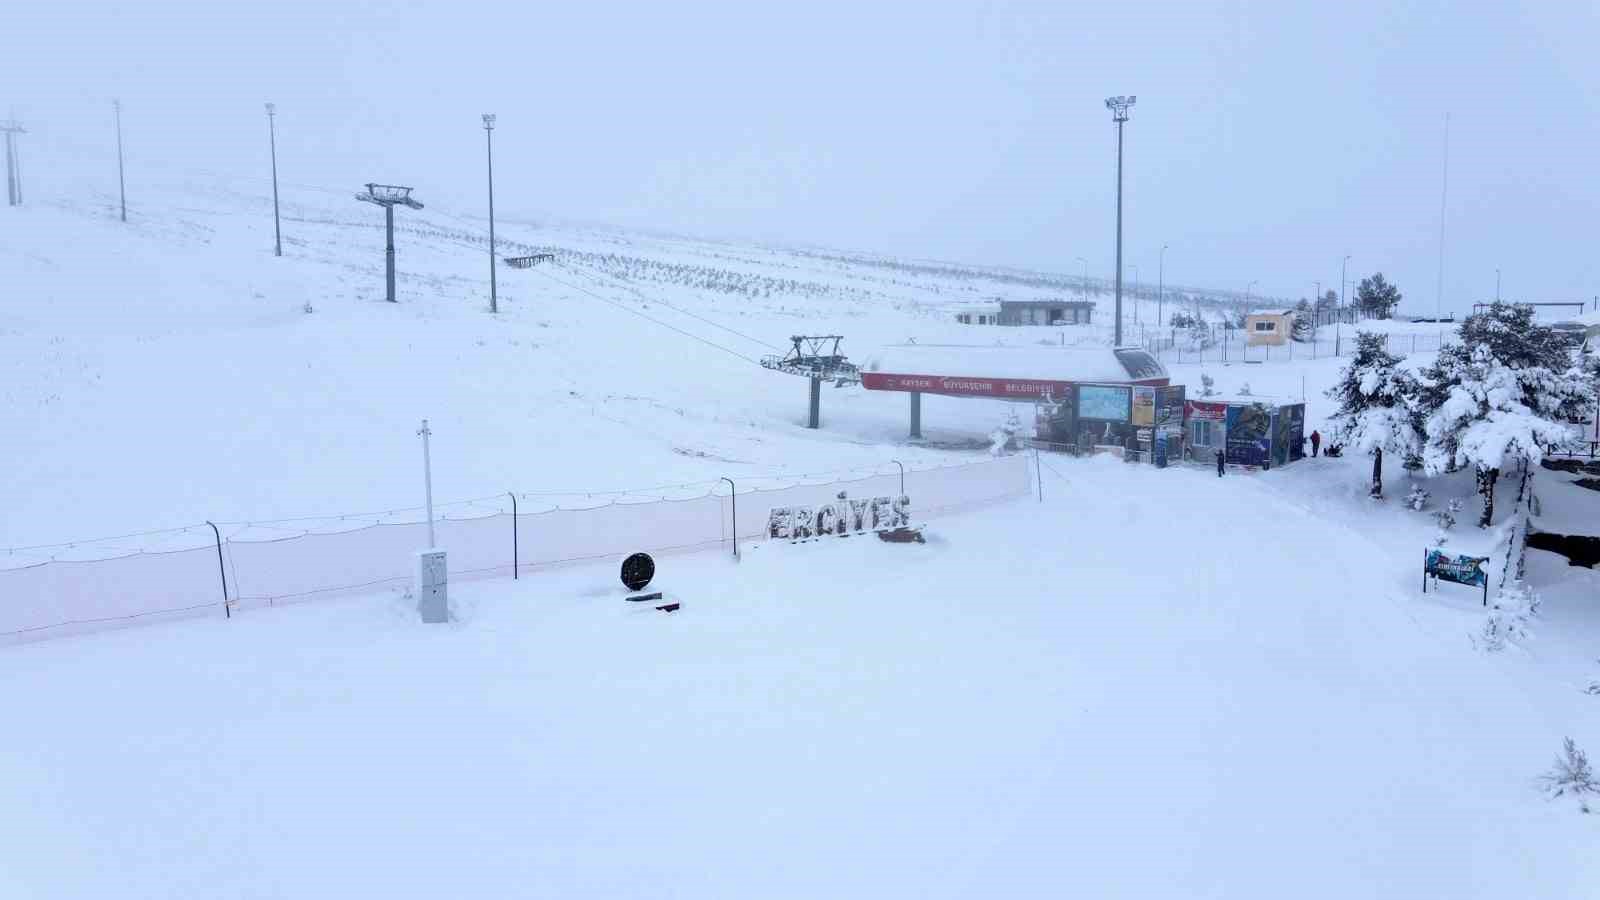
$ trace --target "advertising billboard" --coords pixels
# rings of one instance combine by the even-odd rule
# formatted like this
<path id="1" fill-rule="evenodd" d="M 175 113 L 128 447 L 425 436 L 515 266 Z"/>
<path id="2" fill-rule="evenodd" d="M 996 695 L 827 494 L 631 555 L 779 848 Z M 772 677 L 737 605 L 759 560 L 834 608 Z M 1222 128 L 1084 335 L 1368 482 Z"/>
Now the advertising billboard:
<path id="1" fill-rule="evenodd" d="M 1272 422 L 1272 415 L 1264 405 L 1256 404 L 1228 406 L 1226 416 L 1226 458 L 1228 463 L 1236 465 L 1261 466 L 1268 463 Z"/>
<path id="2" fill-rule="evenodd" d="M 1083 419 L 1092 419 L 1111 422 L 1129 422 L 1131 415 L 1131 403 L 1130 388 L 1122 386 L 1080 385 L 1077 387 L 1078 401 L 1078 418 Z"/>
<path id="3" fill-rule="evenodd" d="M 1131 421 L 1134 426 L 1153 426 L 1155 421 L 1156 388 L 1145 386 L 1134 386 L 1132 390 L 1132 398 Z"/>

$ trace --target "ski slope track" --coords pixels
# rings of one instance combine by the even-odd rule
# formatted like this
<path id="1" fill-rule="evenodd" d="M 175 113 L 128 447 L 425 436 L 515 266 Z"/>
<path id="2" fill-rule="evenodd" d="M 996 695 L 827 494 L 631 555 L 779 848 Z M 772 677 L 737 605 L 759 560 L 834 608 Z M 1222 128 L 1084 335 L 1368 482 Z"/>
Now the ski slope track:
<path id="1" fill-rule="evenodd" d="M 1253 475 L 1046 456 L 1035 497 L 934 522 L 923 546 L 842 538 L 664 558 L 655 586 L 683 606 L 671 615 L 627 602 L 609 564 L 451 585 L 455 621 L 426 627 L 399 591 L 28 644 L 0 649 L 0 806 L 10 827 L 0 853 L 0 897 L 766 897 L 1586 898 L 1600 891 L 1599 819 L 1537 789 L 1564 736 L 1600 753 L 1596 660 L 1600 574 L 1533 550 L 1529 574 L 1546 598 L 1532 638 L 1493 655 L 1473 646 L 1483 615 L 1475 589 L 1417 593 L 1430 519 L 1400 508 L 1406 475 L 1391 471 L 1387 504 L 1365 499 L 1367 459 L 1316 459 Z M 81 540 L 217 519 L 299 533 L 421 503 L 418 419 L 433 424 L 434 495 L 442 501 L 514 491 L 671 496 L 731 477 L 748 486 L 787 484 L 830 471 L 943 465 L 980 456 L 1005 403 L 926 397 L 923 444 L 905 442 L 906 398 L 849 387 L 824 391 L 822 430 L 804 429 L 805 383 L 748 362 L 798 333 L 843 333 L 852 359 L 886 343 L 973 341 L 948 310 L 988 296 L 1056 296 L 1050 277 L 561 225 L 500 223 L 507 249 L 557 253 L 553 268 L 500 272 L 501 315 L 489 317 L 481 222 L 434 208 L 399 215 L 400 304 L 383 303 L 381 221 L 340 192 L 287 191 L 284 260 L 272 258 L 270 203 L 254 183 L 143 187 L 124 228 L 92 189 L 81 206 L 60 201 L 42 161 L 26 208 L 0 211 L 0 399 L 7 417 L 0 545 L 11 559 L 134 552 L 171 537 Z M 1308 400 L 1308 428 L 1322 425 L 1336 360 L 1205 370 L 1223 393 Z M 984 329 L 982 341 L 1095 343 L 1098 328 Z M 1490 553 L 1493 536 L 1460 524 L 1452 551 Z M 1438 480 L 1435 501 L 1471 496 L 1471 484 Z"/>

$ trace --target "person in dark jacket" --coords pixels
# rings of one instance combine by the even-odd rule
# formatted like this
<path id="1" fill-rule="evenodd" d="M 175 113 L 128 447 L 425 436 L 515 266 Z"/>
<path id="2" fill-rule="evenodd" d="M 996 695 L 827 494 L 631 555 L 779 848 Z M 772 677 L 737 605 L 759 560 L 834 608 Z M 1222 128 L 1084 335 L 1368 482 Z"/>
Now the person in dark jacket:
<path id="1" fill-rule="evenodd" d="M 1215 450 L 1215 458 L 1218 477 L 1222 477 L 1225 469 L 1225 458 L 1222 449 Z"/>
<path id="2" fill-rule="evenodd" d="M 1310 438 L 1312 449 L 1312 456 L 1317 457 L 1322 438 L 1319 431 L 1314 430 L 1311 435 Z"/>

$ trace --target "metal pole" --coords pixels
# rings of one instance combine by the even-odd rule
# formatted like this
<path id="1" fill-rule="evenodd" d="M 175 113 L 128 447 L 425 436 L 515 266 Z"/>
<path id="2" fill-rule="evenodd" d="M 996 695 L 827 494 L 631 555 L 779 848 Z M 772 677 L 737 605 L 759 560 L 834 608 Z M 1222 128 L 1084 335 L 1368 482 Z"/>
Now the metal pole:
<path id="1" fill-rule="evenodd" d="M 276 164 L 275 141 L 275 104 L 266 102 L 265 106 L 269 121 L 269 143 L 271 154 L 275 239 L 275 256 L 282 257 L 280 214 L 278 178 Z"/>
<path id="2" fill-rule="evenodd" d="M 1340 302 L 1336 308 L 1336 357 L 1341 356 L 1341 344 L 1340 340 L 1341 334 L 1342 313 L 1345 299 L 1345 291 L 1348 285 L 1347 272 L 1347 264 L 1351 256 L 1347 254 L 1341 264 L 1341 281 Z"/>
<path id="3" fill-rule="evenodd" d="M 1120 117 L 1117 122 L 1118 129 L 1117 176 L 1116 248 L 1115 298 L 1114 311 L 1115 318 L 1114 335 L 1114 347 L 1120 347 L 1122 343 L 1122 207 L 1123 130 L 1124 122 Z"/>
<path id="4" fill-rule="evenodd" d="M 390 302 L 397 302 L 395 294 L 395 256 L 393 206 L 387 202 L 384 206 L 386 217 L 386 299 Z"/>
<path id="5" fill-rule="evenodd" d="M 509 491 L 507 496 L 510 496 L 513 509 L 513 577 L 516 581 L 519 577 L 519 560 L 518 553 L 519 551 L 517 511 L 517 502 L 515 493 Z"/>
<path id="6" fill-rule="evenodd" d="M 8 206 L 15 206 L 19 205 L 16 175 L 14 161 L 14 133 L 8 129 L 5 133 L 7 189 L 8 195 Z"/>
<path id="7" fill-rule="evenodd" d="M 1083 269 L 1081 283 L 1083 298 L 1087 303 L 1088 297 L 1088 268 L 1086 259 L 1082 257 L 1076 257 L 1076 260 L 1082 263 Z"/>
<path id="8" fill-rule="evenodd" d="M 1501 270 L 1496 267 L 1496 288 L 1495 299 L 1498 304 L 1501 300 Z"/>
<path id="9" fill-rule="evenodd" d="M 910 402 L 910 431 L 909 438 L 922 439 L 921 420 L 921 404 L 922 396 L 920 391 L 913 391 L 909 393 Z"/>
<path id="10" fill-rule="evenodd" d="M 1169 245 L 1163 244 L 1160 253 L 1158 268 L 1158 320 L 1157 324 L 1158 328 L 1162 326 L 1163 322 L 1164 288 L 1164 254 Z"/>
<path id="11" fill-rule="evenodd" d="M 427 419 L 423 419 L 418 433 L 422 438 L 425 475 L 425 497 L 428 533 L 428 543 L 429 549 L 436 549 L 431 484 L 431 470 L 430 447 L 429 439 L 431 434 Z"/>
<path id="12" fill-rule="evenodd" d="M 1035 469 L 1038 492 L 1038 502 L 1042 503 L 1042 467 L 1040 461 L 1039 449 L 1035 446 Z"/>
<path id="13" fill-rule="evenodd" d="M 119 190 L 121 209 L 121 222 L 127 222 L 126 207 L 125 182 L 122 132 L 120 110 L 120 100 L 113 100 L 116 122 L 119 178 Z"/>
<path id="14" fill-rule="evenodd" d="M 820 411 L 821 379 L 817 377 L 811 377 L 809 388 L 809 408 L 808 427 L 812 429 L 820 428 Z"/>
<path id="15" fill-rule="evenodd" d="M 492 133 L 496 118 L 494 114 L 482 114 L 486 138 L 488 173 L 489 228 L 490 232 L 489 249 L 489 264 L 491 279 L 491 314 L 497 313 L 497 278 L 495 268 L 496 252 L 493 174 Z"/>
<path id="16" fill-rule="evenodd" d="M 899 496 L 905 496 L 904 473 L 904 464 L 897 460 L 890 460 L 899 467 L 899 473 L 900 485 Z"/>
<path id="17" fill-rule="evenodd" d="M 231 619 L 231 612 L 229 602 L 225 567 L 223 561 L 222 543 L 219 530 L 213 522 L 207 519 L 206 524 L 213 528 L 216 544 L 219 567 L 219 573 L 221 577 L 225 614 L 225 618 Z"/>
<path id="18" fill-rule="evenodd" d="M 724 476 L 719 480 L 726 481 L 730 486 L 730 493 L 732 520 L 733 553 L 736 561 L 740 559 L 737 530 L 737 510 L 736 487 L 732 479 Z"/>
<path id="19" fill-rule="evenodd" d="M 1445 250 L 1445 222 L 1448 181 L 1449 119 L 1449 113 L 1446 111 L 1444 127 L 1444 147 L 1442 167 L 1441 203 L 1440 224 L 1439 253 L 1436 289 L 1436 320 L 1442 317 L 1442 299 Z"/>
<path id="20" fill-rule="evenodd" d="M 1132 284 L 1133 303 L 1135 310 L 1135 322 L 1137 325 L 1140 321 L 1140 306 L 1138 293 L 1140 280 L 1139 277 L 1139 266 L 1135 265 L 1130 265 L 1133 277 Z"/>

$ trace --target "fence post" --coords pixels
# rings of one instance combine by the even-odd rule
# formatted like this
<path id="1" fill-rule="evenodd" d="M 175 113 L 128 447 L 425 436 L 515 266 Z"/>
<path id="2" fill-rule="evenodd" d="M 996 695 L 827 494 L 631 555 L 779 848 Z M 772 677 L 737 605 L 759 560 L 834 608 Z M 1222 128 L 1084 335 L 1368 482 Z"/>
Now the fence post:
<path id="1" fill-rule="evenodd" d="M 730 486 L 730 498 L 732 506 L 732 528 L 733 550 L 734 557 L 736 561 L 740 560 L 737 529 L 737 510 L 736 487 L 732 479 L 727 477 L 723 477 L 719 480 L 728 482 Z"/>
<path id="2" fill-rule="evenodd" d="M 221 579 L 224 603 L 225 618 L 231 619 L 231 612 L 228 595 L 225 569 L 220 536 L 220 532 L 215 524 L 207 519 L 206 524 L 213 528 L 216 544 L 219 572 Z"/>
<path id="3" fill-rule="evenodd" d="M 518 537 L 517 506 L 517 501 L 514 492 L 507 492 L 512 504 L 513 512 L 513 577 L 516 581 L 519 577 Z"/>

